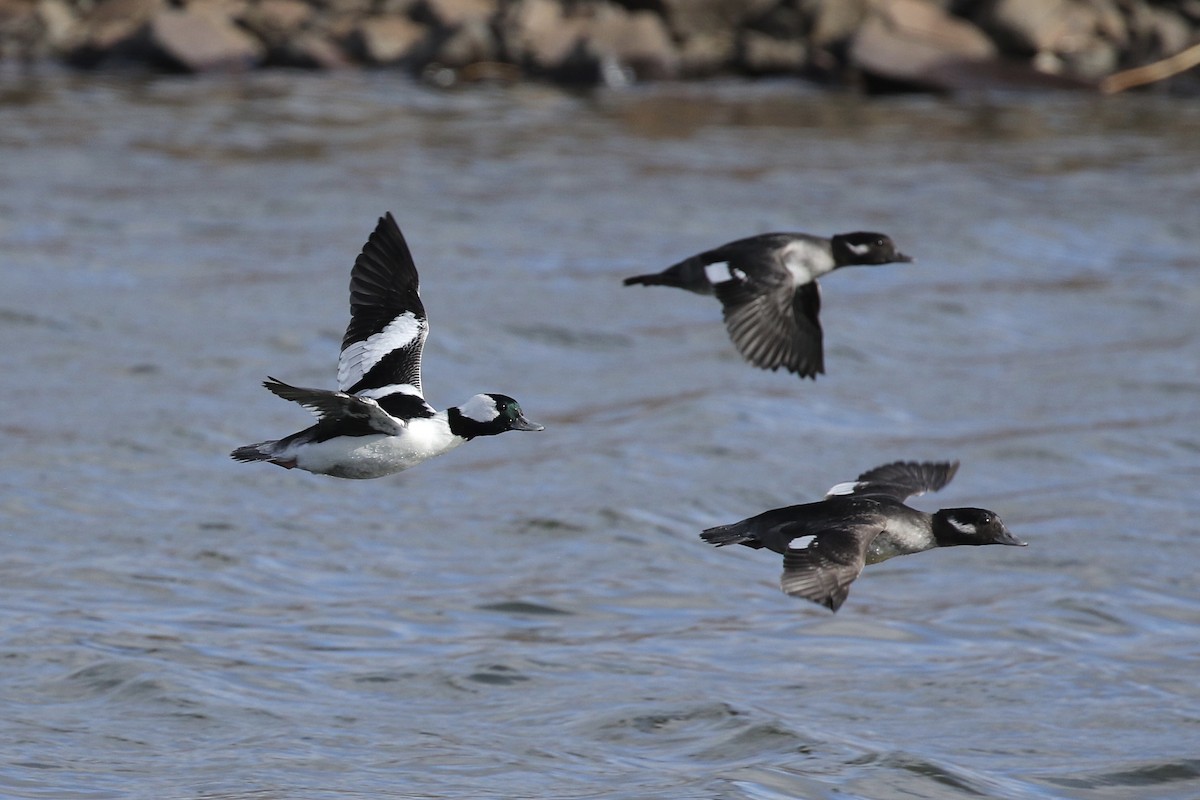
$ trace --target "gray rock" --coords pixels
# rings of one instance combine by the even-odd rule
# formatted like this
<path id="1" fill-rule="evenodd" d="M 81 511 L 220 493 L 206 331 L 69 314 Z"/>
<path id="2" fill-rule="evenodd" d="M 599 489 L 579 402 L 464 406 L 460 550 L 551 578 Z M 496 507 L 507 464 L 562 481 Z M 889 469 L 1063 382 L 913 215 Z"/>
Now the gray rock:
<path id="1" fill-rule="evenodd" d="M 173 63 L 191 72 L 247 69 L 261 61 L 265 53 L 264 45 L 236 25 L 214 5 L 206 8 L 167 9 L 156 14 L 150 22 L 149 41 L 152 47 Z"/>

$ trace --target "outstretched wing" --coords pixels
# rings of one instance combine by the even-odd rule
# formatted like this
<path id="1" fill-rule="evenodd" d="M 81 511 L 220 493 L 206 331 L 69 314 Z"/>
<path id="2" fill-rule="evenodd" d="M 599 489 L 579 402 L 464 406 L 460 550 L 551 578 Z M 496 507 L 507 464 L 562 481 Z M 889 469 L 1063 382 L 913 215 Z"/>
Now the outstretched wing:
<path id="1" fill-rule="evenodd" d="M 784 262 L 781 254 L 788 252 L 786 245 L 795 237 L 787 234 L 768 234 L 732 243 L 700 255 L 706 264 L 705 271 L 723 308 L 723 316 L 729 336 L 743 357 L 759 368 L 774 370 L 782 367 L 802 377 L 812 377 L 823 372 L 823 334 L 819 323 L 820 291 L 815 281 L 797 282 L 796 275 Z"/>
<path id="2" fill-rule="evenodd" d="M 382 217 L 357 258 L 351 274 L 350 289 L 351 320 L 344 336 L 338 367 L 338 387 L 344 392 L 352 394 L 389 387 L 411 386 L 419 396 L 421 392 L 421 356 L 429 328 L 419 293 L 419 278 L 408 246 L 392 214 L 388 212 Z"/>
<path id="3" fill-rule="evenodd" d="M 264 387 L 284 399 L 300 404 L 315 414 L 322 425 L 336 425 L 350 428 L 365 427 L 380 433 L 396 435 L 404 430 L 404 423 L 383 410 L 377 400 L 357 396 L 338 391 L 295 387 L 269 377 L 264 383 Z M 424 402 L 414 396 L 413 401 Z"/>
<path id="4" fill-rule="evenodd" d="M 837 611 L 848 595 L 850 585 L 864 568 L 866 550 L 878 531 L 851 527 L 814 534 L 800 535 L 791 540 L 784 552 L 783 569 L 780 584 L 783 593 L 812 601 Z"/>
<path id="5" fill-rule="evenodd" d="M 941 489 L 951 481 L 959 466 L 959 462 L 905 462 L 901 461 L 879 466 L 861 474 L 855 481 L 837 484 L 827 492 L 826 497 L 845 496 L 885 496 L 902 502 L 910 497 Z"/>

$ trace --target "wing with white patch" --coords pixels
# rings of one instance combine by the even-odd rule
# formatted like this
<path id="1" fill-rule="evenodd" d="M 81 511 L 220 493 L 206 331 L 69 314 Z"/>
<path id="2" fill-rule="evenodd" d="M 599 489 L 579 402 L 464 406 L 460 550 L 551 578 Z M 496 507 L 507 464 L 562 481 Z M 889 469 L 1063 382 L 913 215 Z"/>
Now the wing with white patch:
<path id="1" fill-rule="evenodd" d="M 351 275 L 350 290 L 351 320 L 344 335 L 338 367 L 338 386 L 344 392 L 352 394 L 384 387 L 410 386 L 421 394 L 421 355 L 429 329 L 419 292 L 419 279 L 409 248 L 390 211 L 381 219 L 357 258 Z"/>
<path id="2" fill-rule="evenodd" d="M 341 424 L 351 427 L 364 425 L 377 432 L 396 436 L 404 430 L 404 422 L 383 410 L 375 399 L 356 396 L 336 391 L 295 387 L 269 377 L 263 384 L 265 388 L 284 399 L 300 404 L 316 415 L 322 425 Z"/>
<path id="3" fill-rule="evenodd" d="M 886 496 L 902 502 L 910 497 L 939 490 L 949 483 L 957 471 L 959 463 L 955 462 L 895 462 L 877 467 L 863 473 L 853 482 L 838 483 L 827 492 L 826 497 L 847 496 Z"/>
<path id="4" fill-rule="evenodd" d="M 816 534 L 808 534 L 793 538 L 784 552 L 783 569 L 780 584 L 783 593 L 812 601 L 836 611 L 847 597 L 850 584 L 858 577 L 864 566 L 866 549 L 874 535 L 857 530 L 839 530 Z"/>
<path id="5" fill-rule="evenodd" d="M 811 377 L 824 372 L 823 357 L 823 333 L 819 322 L 820 290 L 816 283 L 805 284 L 794 289 L 787 282 L 773 286 L 745 279 L 728 281 L 714 286 L 714 292 L 723 305 L 723 315 L 728 334 L 739 352 L 751 363 L 763 369 L 776 370 L 781 367 L 802 377 Z"/>

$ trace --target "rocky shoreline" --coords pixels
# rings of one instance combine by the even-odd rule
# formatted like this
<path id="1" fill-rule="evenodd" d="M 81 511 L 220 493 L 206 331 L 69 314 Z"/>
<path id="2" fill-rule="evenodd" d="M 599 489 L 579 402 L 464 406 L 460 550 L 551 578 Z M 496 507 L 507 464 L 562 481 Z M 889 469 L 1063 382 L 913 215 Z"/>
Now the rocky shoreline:
<path id="1" fill-rule="evenodd" d="M 840 85 L 853 84 L 872 90 L 952 90 L 995 87 L 1100 89 L 1110 91 L 1151 83 L 1178 93 L 1200 95 L 1200 0 L 0 0 L 0 62 L 9 66 L 59 62 L 80 69 L 139 69 L 195 73 L 277 67 L 320 69 L 363 67 L 403 69 L 441 86 L 477 81 L 544 80 L 574 85 L 621 85 L 642 81 L 723 76 L 796 76 Z M 1142 73 L 1129 70 L 1160 62 Z"/>

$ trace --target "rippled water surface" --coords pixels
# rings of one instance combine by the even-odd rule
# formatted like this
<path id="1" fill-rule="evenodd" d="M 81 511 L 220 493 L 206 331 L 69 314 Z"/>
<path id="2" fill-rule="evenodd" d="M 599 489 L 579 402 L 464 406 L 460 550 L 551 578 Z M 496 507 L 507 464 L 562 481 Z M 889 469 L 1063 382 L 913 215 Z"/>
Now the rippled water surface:
<path id="1" fill-rule="evenodd" d="M 48 79 L 0 84 L 0 323 L 3 402 L 0 585 L 0 796 L 19 798 L 1048 798 L 1191 798 L 1200 794 L 1200 644 L 1196 517 L 1200 454 L 1200 107 L 1152 97 L 996 97 L 856 101 L 782 85 L 669 86 L 581 99 L 534 86 L 439 95 L 388 76 L 263 76 L 209 82 Z M 330 386 L 346 313 L 348 270 L 378 214 L 394 210 L 417 258 L 432 329 L 425 360 L 426 396 L 440 408 L 485 390 L 511 393 L 547 431 L 478 441 L 400 476 L 354 483 L 228 460 L 230 448 L 307 426 L 307 414 L 259 387 L 267 374 L 301 385 Z M 819 496 L 828 486 L 895 458 L 961 458 L 955 483 L 915 505 L 995 508 L 1030 548 L 954 548 L 868 567 L 838 615 L 779 594 L 777 555 L 701 544 L 700 529 Z M 779 229 L 828 233 L 865 228 L 889 232 L 917 265 L 841 271 L 823 280 L 828 375 L 813 383 L 746 367 L 727 342 L 716 301 L 669 289 L 622 288 L 619 280 L 746 234 Z"/>

